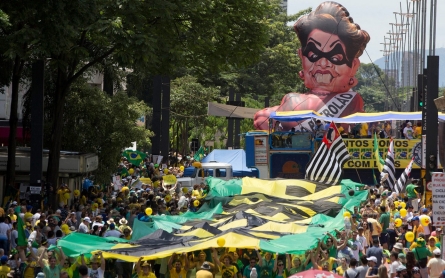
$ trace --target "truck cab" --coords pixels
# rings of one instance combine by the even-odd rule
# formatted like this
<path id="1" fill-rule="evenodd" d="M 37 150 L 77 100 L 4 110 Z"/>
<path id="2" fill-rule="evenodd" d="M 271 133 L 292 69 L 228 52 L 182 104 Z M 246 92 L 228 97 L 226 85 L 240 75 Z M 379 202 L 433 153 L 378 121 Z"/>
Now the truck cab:
<path id="1" fill-rule="evenodd" d="M 233 178 L 233 172 L 232 165 L 228 163 L 212 162 L 208 162 L 206 163 L 200 163 L 199 167 L 195 167 L 194 171 L 191 177 L 178 178 L 176 183 L 181 183 L 182 188 L 186 187 L 189 191 L 192 190 L 194 185 L 204 183 L 206 178 L 211 176 L 217 178 L 225 180 L 229 180 Z"/>

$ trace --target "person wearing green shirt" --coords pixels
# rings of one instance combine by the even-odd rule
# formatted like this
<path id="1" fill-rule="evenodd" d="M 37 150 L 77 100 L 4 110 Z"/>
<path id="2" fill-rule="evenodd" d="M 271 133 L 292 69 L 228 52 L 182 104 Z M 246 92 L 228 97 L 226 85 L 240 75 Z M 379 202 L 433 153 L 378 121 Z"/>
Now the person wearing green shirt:
<path id="1" fill-rule="evenodd" d="M 47 247 L 39 258 L 38 263 L 43 270 L 43 272 L 47 278 L 60 278 L 60 273 L 63 267 L 63 263 L 64 263 L 66 258 L 65 255 L 62 250 L 61 247 L 57 247 L 60 253 L 60 257 L 59 261 L 55 256 L 48 257 L 48 265 L 43 262 L 43 257 L 48 251 Z"/>
<path id="2" fill-rule="evenodd" d="M 380 206 L 381 215 L 380 216 L 379 221 L 382 227 L 382 231 L 380 235 L 380 244 L 382 245 L 383 249 L 388 249 L 388 245 L 389 237 L 387 230 L 389 226 L 390 220 L 390 216 L 388 212 L 386 212 L 386 206 Z"/>
<path id="3" fill-rule="evenodd" d="M 420 197 L 420 196 L 416 189 L 420 186 L 417 185 L 418 180 L 412 180 L 411 183 L 406 186 L 406 191 L 408 199 L 409 204 L 412 204 L 416 211 L 417 209 L 418 211 L 418 204 L 417 199 L 421 198 Z"/>
<path id="4" fill-rule="evenodd" d="M 419 237 L 416 241 L 416 246 L 412 251 L 414 254 L 415 258 L 419 265 L 422 273 L 422 271 L 426 271 L 427 264 L 428 260 L 428 257 L 431 257 L 432 255 L 431 251 L 426 247 L 426 243 L 424 239 Z M 427 276 L 424 277 L 428 277 L 427 273 L 423 274 Z"/>

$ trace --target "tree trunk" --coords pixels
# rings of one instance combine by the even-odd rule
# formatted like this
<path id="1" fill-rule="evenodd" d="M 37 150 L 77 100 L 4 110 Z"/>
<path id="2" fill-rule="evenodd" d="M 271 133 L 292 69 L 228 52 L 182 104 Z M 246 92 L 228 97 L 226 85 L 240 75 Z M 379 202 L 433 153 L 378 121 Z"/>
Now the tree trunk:
<path id="1" fill-rule="evenodd" d="M 14 187 L 15 182 L 16 152 L 16 140 L 18 120 L 17 112 L 18 106 L 18 97 L 19 87 L 23 66 L 23 62 L 18 55 L 16 57 L 14 63 L 12 79 L 11 85 L 12 87 L 11 102 L 10 111 L 9 126 L 8 149 L 7 174 L 6 172 L 6 185 Z"/>
<path id="2" fill-rule="evenodd" d="M 52 131 L 50 140 L 49 155 L 47 171 L 47 176 L 46 174 L 47 182 L 52 186 L 52 190 L 49 190 L 48 201 L 48 205 L 54 209 L 56 209 L 58 206 L 56 199 L 56 190 L 58 186 L 59 168 L 60 156 L 61 144 L 63 128 L 63 107 L 65 106 L 66 94 L 68 90 L 68 87 L 66 87 L 66 79 L 63 73 L 59 70 L 55 92 L 54 104 L 52 117 L 54 119 L 51 131 Z"/>

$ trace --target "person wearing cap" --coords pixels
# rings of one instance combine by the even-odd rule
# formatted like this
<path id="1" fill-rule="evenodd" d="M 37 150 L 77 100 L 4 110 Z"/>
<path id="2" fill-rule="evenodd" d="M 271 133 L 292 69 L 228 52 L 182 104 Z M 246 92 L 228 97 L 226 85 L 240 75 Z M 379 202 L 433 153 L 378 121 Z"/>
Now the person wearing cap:
<path id="1" fill-rule="evenodd" d="M 433 258 L 434 254 L 433 251 L 439 248 L 435 245 L 439 242 L 438 241 L 437 237 L 431 236 L 428 238 L 428 243 L 427 247 L 433 255 L 431 258 Z"/>
<path id="2" fill-rule="evenodd" d="M 102 254 L 102 252 L 97 252 L 91 259 L 90 264 L 91 262 L 91 268 L 88 268 L 88 276 L 91 278 L 104 278 L 104 274 L 106 265 L 105 260 Z M 84 254 L 81 254 L 81 264 L 86 267 L 85 257 L 84 259 Z M 100 268 L 99 265 L 99 261 L 100 263 Z"/>
<path id="3" fill-rule="evenodd" d="M 196 272 L 196 278 L 213 278 L 213 273 L 212 273 L 210 264 L 207 262 L 205 262 L 201 267 L 201 269 Z M 227 278 L 230 278 L 230 276 L 227 276 Z M 226 276 L 221 276 L 224 277 Z M 232 267 L 234 267 L 233 265 Z"/>
<path id="4" fill-rule="evenodd" d="M 402 243 L 398 242 L 393 246 L 392 252 L 394 252 L 398 254 L 403 253 L 403 247 Z"/>
<path id="5" fill-rule="evenodd" d="M 422 277 L 427 277 L 428 273 L 427 271 L 427 267 L 428 257 L 432 256 L 432 254 L 426 246 L 426 242 L 424 238 L 420 237 L 416 239 L 416 247 L 412 249 L 412 251 L 417 261 L 421 271 Z"/>
<path id="6" fill-rule="evenodd" d="M 402 253 L 399 253 L 398 256 L 399 261 L 401 264 L 406 266 L 407 262 L 406 254 Z"/>
<path id="7" fill-rule="evenodd" d="M 168 267 L 170 275 L 170 278 L 185 278 L 189 269 L 189 261 L 186 255 L 186 253 L 182 253 L 182 257 L 184 261 L 184 265 L 183 267 L 180 259 L 176 253 L 173 253 L 168 262 Z M 174 266 L 173 264 L 174 261 Z"/>
<path id="8" fill-rule="evenodd" d="M 135 265 L 134 271 L 138 276 L 138 278 L 156 278 L 155 274 L 152 271 L 151 265 L 146 261 L 142 262 L 143 258 L 144 257 L 140 257 L 138 261 Z"/>
<path id="9" fill-rule="evenodd" d="M 47 248 L 40 256 L 38 262 L 39 266 L 43 269 L 43 273 L 45 274 L 45 277 L 58 278 L 60 278 L 60 273 L 66 258 L 66 257 L 61 247 L 57 247 L 60 253 L 60 257 L 59 261 L 54 255 L 48 258 L 48 264 L 45 264 L 43 260 L 43 255 L 47 253 L 48 252 Z"/>
<path id="10" fill-rule="evenodd" d="M 0 277 L 5 277 L 9 274 L 10 270 L 10 268 L 7 264 L 8 260 L 8 257 L 5 255 L 4 255 L 0 257 L 0 264 L 1 262 L 0 269 Z"/>
<path id="11" fill-rule="evenodd" d="M 377 264 L 378 260 L 375 256 L 371 256 L 366 258 L 368 263 L 368 270 L 366 274 L 366 277 L 370 277 L 378 275 L 378 269 Z"/>
<path id="12" fill-rule="evenodd" d="M 419 198 L 420 200 L 421 196 L 417 191 L 418 186 L 419 188 L 418 181 L 419 180 L 412 180 L 411 178 L 410 182 L 411 181 L 406 187 L 406 194 L 408 198 L 408 203 L 412 205 L 415 209 L 417 212 L 418 208 L 418 200 Z"/>
<path id="13" fill-rule="evenodd" d="M 408 278 L 409 276 L 406 266 L 402 265 L 398 266 L 396 270 L 397 274 L 396 276 L 399 278 Z"/>
<path id="14" fill-rule="evenodd" d="M 132 229 L 130 227 L 129 225 L 128 227 L 128 222 L 125 218 L 121 218 L 119 221 L 119 230 L 122 234 L 125 229 L 129 229 L 131 233 Z"/>
<path id="15" fill-rule="evenodd" d="M 323 138 L 325 131 L 325 125 L 320 121 L 322 120 L 317 119 L 315 122 L 316 125 L 314 127 L 315 137 L 318 138 Z M 281 127 L 281 123 L 278 120 L 276 123 L 277 126 L 277 122 Z"/>
<path id="16" fill-rule="evenodd" d="M 223 263 L 220 262 L 217 252 L 215 248 L 212 248 L 212 256 L 213 260 L 220 271 L 222 277 L 229 278 L 235 278 L 238 272 L 237 267 L 232 264 L 232 258 L 227 254 L 223 255 L 222 259 Z M 207 262 L 204 262 L 204 263 L 201 267 L 207 264 Z"/>
<path id="17" fill-rule="evenodd" d="M 35 254 L 34 249 L 31 247 L 27 247 L 17 246 L 21 262 L 20 264 L 20 268 L 22 275 L 22 277 L 27 278 L 34 278 L 35 276 L 35 272 L 34 272 L 37 266 L 36 264 L 37 258 Z M 26 248 L 30 249 L 28 250 L 30 251 L 26 251 Z"/>
<path id="18" fill-rule="evenodd" d="M 109 225 L 109 230 L 105 232 L 106 233 L 102 236 L 105 237 L 115 237 L 119 238 L 122 234 L 120 231 L 115 229 L 115 224 L 113 223 Z"/>
<path id="19" fill-rule="evenodd" d="M 405 138 L 405 139 L 410 140 L 414 138 L 413 134 L 412 123 L 407 121 L 406 126 L 403 130 L 403 134 Z"/>
<path id="20" fill-rule="evenodd" d="M 445 270 L 445 262 L 441 257 L 441 250 L 437 248 L 433 251 L 434 257 L 428 261 L 427 266 L 429 278 L 439 278 L 444 270 Z"/>
<path id="21" fill-rule="evenodd" d="M 89 217 L 85 217 L 82 222 L 79 226 L 78 232 L 80 233 L 84 233 L 88 234 L 90 230 L 89 227 L 89 226 L 91 222 L 90 218 Z"/>
<path id="22" fill-rule="evenodd" d="M 424 236 L 424 228 L 421 224 L 420 226 L 420 220 L 419 216 L 415 216 L 411 219 L 411 223 L 413 234 L 414 232 L 415 238 L 421 237 L 420 236 L 421 232 Z"/>

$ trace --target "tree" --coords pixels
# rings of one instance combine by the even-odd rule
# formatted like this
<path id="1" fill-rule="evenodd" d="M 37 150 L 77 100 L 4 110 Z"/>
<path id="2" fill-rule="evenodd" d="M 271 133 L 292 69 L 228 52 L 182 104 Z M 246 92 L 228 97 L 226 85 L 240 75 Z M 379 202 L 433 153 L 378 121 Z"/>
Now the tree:
<path id="1" fill-rule="evenodd" d="M 172 138 L 178 142 L 178 146 L 183 154 L 189 151 L 188 146 L 189 136 L 193 134 L 203 134 L 196 130 L 192 132 L 195 128 L 200 129 L 205 128 L 209 122 L 207 114 L 207 103 L 216 100 L 218 96 L 219 90 L 214 87 L 204 87 L 202 84 L 198 83 L 196 77 L 185 76 L 180 78 L 173 80 L 171 84 L 171 100 L 170 104 L 171 114 Z"/>
<path id="2" fill-rule="evenodd" d="M 210 72 L 202 73 L 192 69 L 179 68 L 177 75 L 190 75 L 198 77 L 198 82 L 209 88 L 218 88 L 222 96 L 226 96 L 230 88 L 234 88 L 236 93 L 241 93 L 243 101 L 247 101 L 245 106 L 262 109 L 265 105 L 256 100 L 262 97 L 270 97 L 273 103 L 279 103 L 285 93 L 294 91 L 305 92 L 304 84 L 297 74 L 301 67 L 301 62 L 296 53 L 300 45 L 292 26 L 288 23 L 294 21 L 303 14 L 311 11 L 306 9 L 295 15 L 287 16 L 280 7 L 280 1 L 272 0 L 271 9 L 266 19 L 268 26 L 267 31 L 268 39 L 264 46 L 264 50 L 258 53 L 259 57 L 257 62 L 247 67 L 231 67 L 227 70 L 214 74 Z M 216 147 L 225 147 L 225 141 L 227 137 L 227 118 L 208 116 L 196 122 L 187 121 L 188 135 L 182 134 L 182 141 L 193 138 L 198 138 L 202 141 L 213 141 Z M 241 133 L 247 132 L 252 129 L 254 122 L 250 119 L 242 119 L 241 124 Z M 183 113 L 187 117 L 194 117 L 194 109 L 191 114 Z M 216 101 L 224 103 L 226 98 L 222 97 Z M 176 129 L 172 128 L 173 135 Z"/>
<path id="3" fill-rule="evenodd" d="M 62 134 L 64 125 L 64 111 L 71 85 L 89 70 L 101 63 L 106 66 L 113 66 L 149 72 L 153 74 L 170 74 L 173 68 L 180 66 L 192 67 L 199 71 L 208 70 L 212 72 L 233 65 L 242 66 L 250 63 L 256 59 L 266 40 L 266 30 L 267 22 L 263 19 L 269 10 L 269 3 L 262 1 L 241 0 L 233 1 L 198 0 L 184 1 L 180 0 L 128 1 L 102 0 L 59 0 L 61 1 L 38 3 L 37 18 L 27 19 L 23 23 L 34 27 L 38 35 L 33 42 L 38 45 L 38 51 L 34 52 L 36 57 L 42 59 L 50 58 L 47 72 L 54 84 L 51 88 L 54 98 L 53 110 L 50 114 L 53 118 L 49 159 L 47 173 L 47 181 L 57 184 Z M 12 0 L 0 8 L 8 15 L 16 13 L 20 16 L 29 11 L 26 6 L 17 5 L 22 1 Z M 17 46 L 7 50 L 13 58 L 19 51 Z M 30 39 L 17 33 L 21 40 Z M 15 9 L 15 4 L 22 9 Z"/>
<path id="4" fill-rule="evenodd" d="M 385 74 L 377 65 L 370 63 L 368 64 L 361 64 L 356 74 L 356 76 L 358 83 L 354 90 L 358 92 L 362 97 L 364 101 L 365 106 L 364 108 L 366 112 L 381 112 L 385 111 L 385 104 L 393 101 L 387 97 L 387 91 L 392 92 L 394 89 L 394 80 L 385 75 Z"/>
<path id="5" fill-rule="evenodd" d="M 6 181 L 6 186 L 13 186 L 15 182 L 15 169 L 16 139 L 18 120 L 17 116 L 19 87 L 22 80 L 22 75 L 27 61 L 30 62 L 35 46 L 34 42 L 37 35 L 35 31 L 34 27 L 39 24 L 38 8 L 43 6 L 36 2 L 23 0 L 25 1 L 2 1 L 0 4 L 0 63 L 2 66 L 0 70 L 0 87 L 11 85 L 11 98 L 9 124 L 8 155 Z"/>
<path id="6" fill-rule="evenodd" d="M 288 24 L 294 21 L 304 14 L 310 12 L 310 9 L 301 11 L 297 14 L 288 16 L 282 10 L 280 6 L 280 1 L 271 1 L 272 9 L 267 18 L 268 26 L 268 40 L 265 44 L 264 50 L 259 53 L 260 58 L 256 63 L 248 67 L 237 68 L 233 68 L 220 74 L 212 76 L 206 75 L 200 81 L 209 86 L 220 86 L 226 95 L 230 87 L 235 88 L 236 92 L 240 92 L 244 96 L 259 96 L 270 97 L 273 103 L 279 103 L 284 94 L 291 92 L 305 92 L 306 90 L 303 83 L 298 74 L 302 67 L 300 59 L 296 54 L 299 47 L 300 43 L 292 27 Z"/>
<path id="7" fill-rule="evenodd" d="M 97 154 L 99 158 L 99 168 L 95 173 L 96 181 L 103 183 L 108 183 L 110 179 L 110 175 L 115 169 L 116 163 L 120 158 L 124 147 L 131 146 L 131 142 L 136 141 L 138 146 L 150 144 L 149 138 L 154 134 L 143 127 L 136 126 L 136 120 L 142 116 L 150 113 L 150 109 L 143 102 L 128 96 L 123 92 L 119 92 L 112 96 L 101 90 L 88 84 L 86 78 L 81 78 L 75 82 L 71 88 L 67 98 L 67 105 L 64 110 L 64 125 L 70 128 L 63 129 L 62 138 L 62 148 L 69 150 L 82 150 L 82 152 L 91 152 Z M 51 126 L 48 126 L 45 137 L 50 139 Z M 50 113 L 51 110 L 49 106 L 46 114 Z M 47 140 L 46 145 L 51 144 L 50 140 Z"/>

